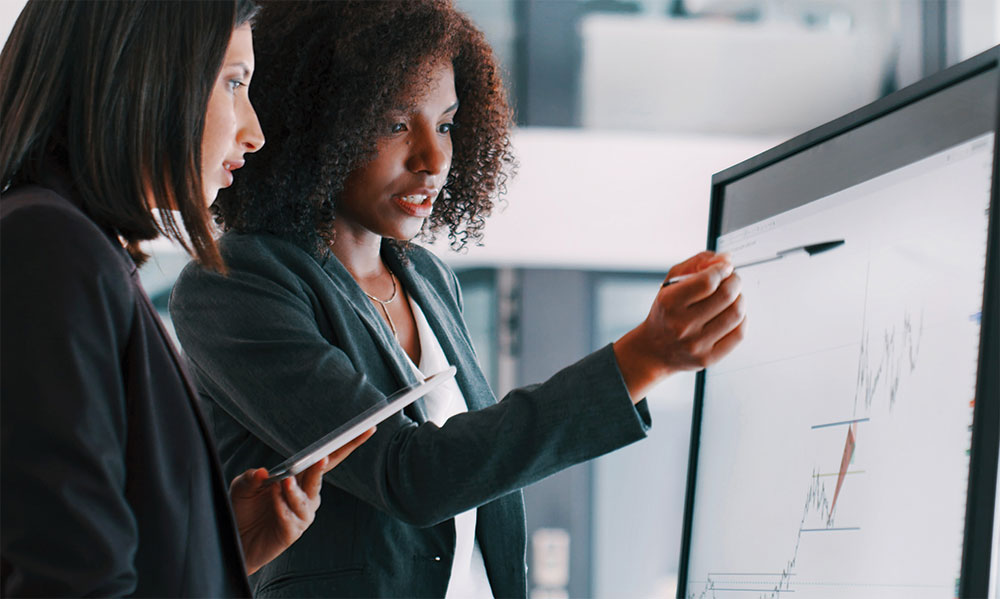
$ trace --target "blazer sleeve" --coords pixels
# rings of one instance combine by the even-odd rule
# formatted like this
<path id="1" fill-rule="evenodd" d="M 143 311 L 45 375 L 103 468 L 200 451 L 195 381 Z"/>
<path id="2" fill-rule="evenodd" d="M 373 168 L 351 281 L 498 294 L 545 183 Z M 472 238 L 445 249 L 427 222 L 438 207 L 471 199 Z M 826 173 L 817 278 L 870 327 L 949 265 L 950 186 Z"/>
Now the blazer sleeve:
<path id="1" fill-rule="evenodd" d="M 377 433 L 327 476 L 330 482 L 404 521 L 417 526 L 431 526 L 536 481 L 570 465 L 592 458 L 644 437 L 648 425 L 631 402 L 609 345 L 562 371 L 544 383 L 514 391 L 491 407 L 454 416 L 440 427 L 428 422 L 419 424 L 400 413 L 379 425 Z M 179 339 L 194 368 L 202 392 L 250 432 L 282 456 L 288 456 L 384 397 L 340 346 L 321 332 L 316 311 L 316 292 L 286 262 L 264 254 L 237 250 L 226 253 L 228 275 L 220 275 L 190 264 L 175 284 L 170 309 Z"/>
<path id="2" fill-rule="evenodd" d="M 0 331 L 0 366 L 3 376 L 1 477 L 3 498 L 2 525 L 3 596 L 121 596 L 134 591 L 136 579 L 133 558 L 137 545 L 137 524 L 125 496 L 126 401 L 120 358 L 134 310 L 124 264 L 104 235 L 85 216 L 68 206 L 64 208 L 42 205 L 17 209 L 0 220 L 2 284 L 0 291 L 3 321 Z"/>

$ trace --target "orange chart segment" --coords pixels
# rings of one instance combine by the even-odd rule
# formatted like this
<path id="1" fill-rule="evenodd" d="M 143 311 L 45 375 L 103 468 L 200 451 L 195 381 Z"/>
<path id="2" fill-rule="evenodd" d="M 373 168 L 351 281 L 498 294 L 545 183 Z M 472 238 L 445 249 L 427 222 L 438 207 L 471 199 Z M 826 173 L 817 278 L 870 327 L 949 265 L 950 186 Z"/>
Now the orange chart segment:
<path id="1" fill-rule="evenodd" d="M 856 436 L 857 422 L 851 424 L 848 430 L 842 459 L 839 470 L 838 477 L 833 499 L 828 517 L 828 521 L 832 521 L 838 497 L 841 490 L 844 479 L 852 459 L 856 444 Z"/>

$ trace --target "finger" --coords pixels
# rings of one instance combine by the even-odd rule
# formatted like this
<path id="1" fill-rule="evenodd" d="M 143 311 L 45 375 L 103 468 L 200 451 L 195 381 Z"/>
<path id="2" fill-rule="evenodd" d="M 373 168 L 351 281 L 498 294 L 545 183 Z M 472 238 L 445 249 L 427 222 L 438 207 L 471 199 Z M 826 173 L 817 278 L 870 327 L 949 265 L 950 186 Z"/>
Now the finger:
<path id="1" fill-rule="evenodd" d="M 691 324 L 700 328 L 704 326 L 719 315 L 734 303 L 740 295 L 742 287 L 742 279 L 735 273 L 724 279 L 713 293 L 707 297 L 689 306 L 689 316 Z"/>
<path id="2" fill-rule="evenodd" d="M 719 314 L 704 325 L 701 335 L 702 341 L 709 347 L 714 347 L 725 337 L 734 330 L 741 325 L 745 318 L 746 313 L 745 306 L 745 301 L 741 293 L 735 301 Z"/>
<path id="3" fill-rule="evenodd" d="M 324 457 L 318 462 L 299 475 L 298 483 L 301 488 L 310 499 L 314 498 L 319 495 L 320 490 L 322 483 L 322 475 L 330 469 L 327 466 L 328 458 Z"/>
<path id="4" fill-rule="evenodd" d="M 724 281 L 733 274 L 733 265 L 727 261 L 718 262 L 686 279 L 662 288 L 660 293 L 669 293 L 672 301 L 683 307 L 693 306 L 714 295 Z"/>
<path id="5" fill-rule="evenodd" d="M 738 344 L 745 338 L 747 323 L 746 315 L 740 323 L 740 324 L 716 343 L 712 351 L 711 360 L 713 363 L 721 359 L 733 351 Z"/>
<path id="6" fill-rule="evenodd" d="M 671 267 L 668 274 L 668 278 L 682 275 L 695 273 L 701 270 L 707 266 L 713 261 L 719 259 L 720 256 L 728 256 L 728 254 L 723 255 L 710 251 L 703 251 Z"/>
<path id="7" fill-rule="evenodd" d="M 283 494 L 284 502 L 289 510 L 300 520 L 310 521 L 312 514 L 309 508 L 310 502 L 309 498 L 299 485 L 296 477 L 290 477 L 283 480 L 281 485 Z"/>
<path id="8" fill-rule="evenodd" d="M 376 427 L 372 427 L 339 449 L 328 456 L 328 462 L 324 471 L 325 473 L 338 465 L 358 447 L 370 438 L 376 432 Z"/>
<path id="9" fill-rule="evenodd" d="M 705 251 L 671 268 L 670 276 L 678 276 L 688 274 L 693 274 L 701 271 L 716 263 L 727 262 L 731 262 L 731 254 L 727 253 L 717 253 L 710 251 Z"/>

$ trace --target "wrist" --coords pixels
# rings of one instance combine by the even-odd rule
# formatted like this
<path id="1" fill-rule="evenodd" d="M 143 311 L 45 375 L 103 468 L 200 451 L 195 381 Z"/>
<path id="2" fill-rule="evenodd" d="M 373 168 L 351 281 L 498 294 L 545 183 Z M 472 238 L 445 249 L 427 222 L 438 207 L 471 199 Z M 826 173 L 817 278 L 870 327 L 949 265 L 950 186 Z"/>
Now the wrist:
<path id="1" fill-rule="evenodd" d="M 621 373 L 633 403 L 637 403 L 644 398 L 649 389 L 672 372 L 656 354 L 654 345 L 650 344 L 643 336 L 643 323 L 629 331 L 613 344 L 613 350 Z"/>

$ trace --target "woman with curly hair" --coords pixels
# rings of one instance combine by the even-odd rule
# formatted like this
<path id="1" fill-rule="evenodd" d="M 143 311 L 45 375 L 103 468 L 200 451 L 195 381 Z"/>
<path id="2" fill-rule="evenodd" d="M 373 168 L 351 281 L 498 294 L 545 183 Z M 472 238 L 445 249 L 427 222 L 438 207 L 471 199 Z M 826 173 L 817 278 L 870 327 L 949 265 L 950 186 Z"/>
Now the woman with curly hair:
<path id="1" fill-rule="evenodd" d="M 435 255 L 408 240 L 445 233 L 457 249 L 476 241 L 513 164 L 509 143 L 510 113 L 492 53 L 482 34 L 446 0 L 407 2 L 279 2 L 263 4 L 257 32 L 259 74 L 254 99 L 270 145 L 248 160 L 239 187 L 221 193 L 213 208 L 225 230 L 219 245 L 230 271 L 227 277 L 194 264 L 184 270 L 174 289 L 170 310 L 212 418 L 227 470 L 234 472 L 260 460 L 277 462 L 407 384 L 453 364 L 459 368 L 456 380 L 381 424 L 377 433 L 338 469 L 327 475 L 327 505 L 298 543 L 255 575 L 255 592 L 262 597 L 525 597 L 525 516 L 520 488 L 560 470 L 643 438 L 650 422 L 643 392 L 670 373 L 703 367 L 727 354 L 742 337 L 743 310 L 738 279 L 726 257 L 702 253 L 669 271 L 694 276 L 661 289 L 646 320 L 620 339 L 535 386 L 514 390 L 498 403 L 480 370 L 462 315 L 462 297 L 456 277 Z"/>

